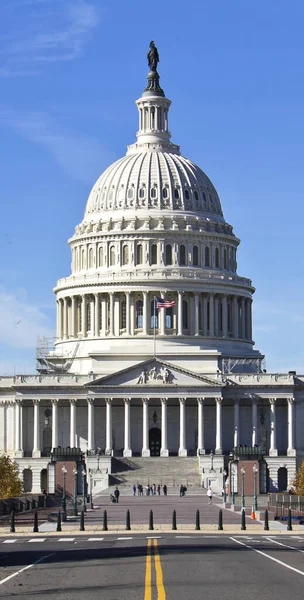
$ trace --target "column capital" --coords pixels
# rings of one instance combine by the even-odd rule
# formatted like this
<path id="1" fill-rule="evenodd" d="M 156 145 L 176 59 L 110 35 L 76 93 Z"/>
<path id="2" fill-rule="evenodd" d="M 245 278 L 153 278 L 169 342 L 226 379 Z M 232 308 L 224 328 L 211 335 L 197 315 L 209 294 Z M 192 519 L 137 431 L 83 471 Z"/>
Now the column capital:
<path id="1" fill-rule="evenodd" d="M 197 400 L 198 404 L 202 405 L 204 402 L 206 398 L 204 397 L 198 397 Z"/>
<path id="2" fill-rule="evenodd" d="M 162 404 L 167 404 L 168 400 L 168 398 L 167 397 L 163 397 L 161 398 L 160 399 Z"/>
<path id="3" fill-rule="evenodd" d="M 268 399 L 270 404 L 271 405 L 275 405 L 277 398 L 270 398 Z"/>
<path id="4" fill-rule="evenodd" d="M 39 406 L 40 404 L 40 399 L 33 399 L 32 401 L 34 405 Z"/>
<path id="5" fill-rule="evenodd" d="M 95 398 L 93 397 L 88 397 L 87 400 L 88 405 L 94 405 Z"/>
<path id="6" fill-rule="evenodd" d="M 287 398 L 287 402 L 290 404 L 296 403 L 295 402 L 295 398 L 293 397 L 289 397 L 291 398 Z"/>
<path id="7" fill-rule="evenodd" d="M 221 405 L 223 401 L 223 397 L 216 397 L 215 400 L 217 404 Z"/>
<path id="8" fill-rule="evenodd" d="M 76 406 L 77 402 L 77 400 L 75 399 L 69 399 L 70 405 Z"/>
<path id="9" fill-rule="evenodd" d="M 51 399 L 51 402 L 53 406 L 58 406 L 59 402 L 59 399 Z"/>
<path id="10" fill-rule="evenodd" d="M 144 405 L 148 405 L 149 401 L 149 398 L 147 397 L 143 398 L 142 397 L 142 402 Z"/>
<path id="11" fill-rule="evenodd" d="M 131 403 L 131 397 L 125 397 L 124 399 L 124 403 L 130 405 Z"/>
<path id="12" fill-rule="evenodd" d="M 22 406 L 22 400 L 18 398 L 15 398 L 14 404 L 19 405 L 17 406 Z M 6 403 L 9 405 L 11 405 L 11 403 L 9 402 Z"/>
<path id="13" fill-rule="evenodd" d="M 111 405 L 112 405 L 113 398 L 105 398 L 105 400 L 106 404 L 110 406 Z"/>
<path id="14" fill-rule="evenodd" d="M 187 398 L 185 397 L 180 397 L 179 400 L 179 402 L 181 405 L 185 405 L 186 403 Z"/>
<path id="15" fill-rule="evenodd" d="M 240 403 L 240 398 L 235 398 L 233 402 L 234 402 L 234 405 L 239 405 Z"/>

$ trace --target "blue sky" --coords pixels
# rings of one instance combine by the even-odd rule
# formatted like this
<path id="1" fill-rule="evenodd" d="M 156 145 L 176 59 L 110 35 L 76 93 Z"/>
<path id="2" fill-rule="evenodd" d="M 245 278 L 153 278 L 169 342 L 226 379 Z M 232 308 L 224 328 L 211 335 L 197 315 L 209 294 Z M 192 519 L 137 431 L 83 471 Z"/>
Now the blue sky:
<path id="1" fill-rule="evenodd" d="M 159 48 L 161 84 L 173 102 L 170 113 L 172 141 L 180 144 L 183 154 L 199 164 L 212 180 L 220 195 L 225 217 L 241 240 L 238 256 L 238 274 L 251 278 L 257 290 L 254 296 L 254 337 L 257 349 L 266 354 L 267 369 L 278 372 L 291 369 L 304 373 L 303 253 L 304 123 L 303 117 L 304 5 L 303 0 L 245 0 L 174 0 L 146 2 L 133 0 L 0 0 L 0 159 L 1 219 L 0 230 L 0 373 L 33 372 L 37 335 L 53 336 L 55 332 L 55 298 L 52 291 L 57 279 L 70 274 L 70 252 L 67 241 L 82 218 L 88 193 L 99 175 L 110 163 L 125 154 L 126 145 L 134 141 L 138 123 L 135 102 L 145 86 L 147 73 L 146 54 L 151 38 Z"/>

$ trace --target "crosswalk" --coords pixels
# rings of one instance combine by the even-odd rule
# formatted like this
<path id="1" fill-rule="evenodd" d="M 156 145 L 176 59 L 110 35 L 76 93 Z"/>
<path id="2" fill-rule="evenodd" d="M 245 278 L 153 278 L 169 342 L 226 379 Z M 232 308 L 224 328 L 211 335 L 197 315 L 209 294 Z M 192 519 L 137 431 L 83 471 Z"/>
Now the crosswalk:
<path id="1" fill-rule="evenodd" d="M 87 537 L 83 536 L 71 537 L 61 537 L 53 536 L 45 537 L 23 538 L 25 537 L 0 539 L 0 544 L 28 543 L 35 544 L 46 542 L 74 543 L 77 541 L 94 543 L 99 542 L 130 541 L 128 540 L 138 539 L 138 536 L 108 536 L 102 537 L 95 536 Z M 304 544 L 304 536 L 286 535 L 282 536 L 274 535 L 257 535 L 251 536 L 239 535 L 235 535 L 235 539 L 243 540 L 247 543 L 262 544 L 276 543 L 276 541 L 283 541 L 287 544 L 291 542 L 291 541 L 297 545 Z M 184 540 L 193 539 L 197 540 L 219 539 L 224 538 L 227 536 L 219 535 L 196 535 L 183 534 L 170 536 L 176 539 Z M 168 536 L 150 535 L 141 535 L 141 539 L 161 539 Z"/>

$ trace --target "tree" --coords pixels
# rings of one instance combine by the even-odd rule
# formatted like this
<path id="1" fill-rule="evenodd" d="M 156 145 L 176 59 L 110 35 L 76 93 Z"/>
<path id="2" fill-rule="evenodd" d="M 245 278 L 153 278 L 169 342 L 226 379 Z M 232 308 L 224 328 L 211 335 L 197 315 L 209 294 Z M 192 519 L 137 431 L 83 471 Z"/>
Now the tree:
<path id="1" fill-rule="evenodd" d="M 22 483 L 19 476 L 19 472 L 17 464 L 11 460 L 9 456 L 5 454 L 0 456 L 0 498 L 6 498 L 20 496 L 22 492 Z"/>
<path id="2" fill-rule="evenodd" d="M 297 495 L 304 495 L 304 462 L 303 460 L 296 473 L 296 475 L 293 483 L 294 489 L 294 493 Z"/>

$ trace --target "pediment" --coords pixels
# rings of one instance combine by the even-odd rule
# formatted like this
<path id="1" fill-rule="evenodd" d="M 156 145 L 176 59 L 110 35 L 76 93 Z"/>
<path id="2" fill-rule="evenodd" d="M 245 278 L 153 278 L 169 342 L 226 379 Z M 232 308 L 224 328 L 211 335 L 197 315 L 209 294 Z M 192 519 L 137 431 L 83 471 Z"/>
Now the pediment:
<path id="1" fill-rule="evenodd" d="M 86 386 L 91 388 L 98 387 L 111 387 L 124 386 L 145 387 L 154 387 L 195 386 L 199 387 L 203 386 L 218 387 L 218 383 L 204 376 L 160 360 L 156 358 L 152 358 L 107 376 L 96 379 L 87 383 Z"/>

